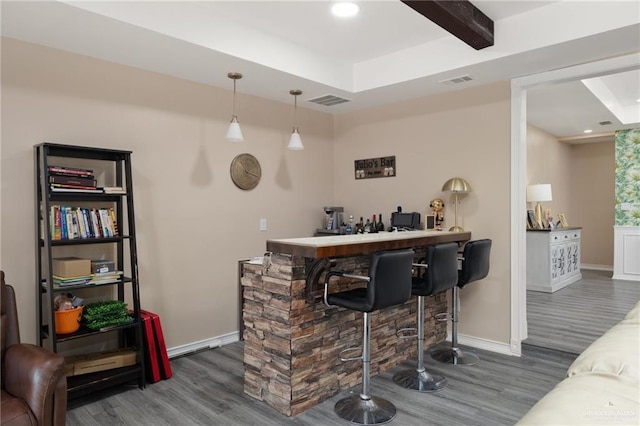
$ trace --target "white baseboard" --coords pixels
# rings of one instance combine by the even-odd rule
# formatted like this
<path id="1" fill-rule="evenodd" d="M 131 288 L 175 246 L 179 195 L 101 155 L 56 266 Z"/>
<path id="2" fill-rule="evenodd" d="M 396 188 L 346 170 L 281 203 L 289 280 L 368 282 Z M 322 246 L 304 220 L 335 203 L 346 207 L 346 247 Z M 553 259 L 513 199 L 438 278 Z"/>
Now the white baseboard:
<path id="1" fill-rule="evenodd" d="M 605 265 L 589 264 L 581 263 L 581 269 L 592 270 L 606 271 L 613 272 L 613 265 Z"/>
<path id="2" fill-rule="evenodd" d="M 205 349 L 209 349 L 222 346 L 239 341 L 239 334 L 237 331 L 231 333 L 191 343 L 167 349 L 168 357 L 171 358 Z"/>
<path id="3" fill-rule="evenodd" d="M 514 352 L 511 347 L 508 343 L 499 342 L 466 335 L 458 334 L 458 343 L 463 345 L 472 347 L 493 352 L 513 356 L 520 356 L 520 353 Z M 451 337 L 449 332 L 447 335 L 447 339 L 450 343 Z"/>
<path id="4" fill-rule="evenodd" d="M 233 332 L 227 334 L 171 348 L 167 350 L 169 358 L 172 358 L 205 349 L 209 349 L 222 346 L 239 341 L 239 332 Z M 463 345 L 502 354 L 508 355 L 519 356 L 520 354 L 513 352 L 509 344 L 460 334 L 458 336 L 458 342 Z M 451 342 L 451 337 L 448 333 L 447 339 Z"/>
<path id="5" fill-rule="evenodd" d="M 640 275 L 620 274 L 614 274 L 612 278 L 612 279 L 617 280 L 636 281 L 640 281 Z"/>

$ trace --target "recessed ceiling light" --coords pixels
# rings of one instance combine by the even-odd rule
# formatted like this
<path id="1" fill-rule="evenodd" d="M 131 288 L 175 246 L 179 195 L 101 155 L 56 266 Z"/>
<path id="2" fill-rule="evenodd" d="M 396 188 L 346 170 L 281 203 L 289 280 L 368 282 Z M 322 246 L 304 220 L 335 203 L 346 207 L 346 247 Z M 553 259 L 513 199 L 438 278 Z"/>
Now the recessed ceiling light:
<path id="1" fill-rule="evenodd" d="M 640 102 L 640 98 L 639 98 L 635 100 L 637 101 L 635 102 Z"/>
<path id="2" fill-rule="evenodd" d="M 585 129 L 583 133 L 592 133 L 592 130 L 591 129 L 587 129 L 586 131 Z"/>
<path id="3" fill-rule="evenodd" d="M 349 2 L 342 2 L 340 3 L 335 3 L 332 7 L 331 12 L 336 16 L 344 18 L 355 16 L 359 11 L 359 7 L 357 4 Z"/>

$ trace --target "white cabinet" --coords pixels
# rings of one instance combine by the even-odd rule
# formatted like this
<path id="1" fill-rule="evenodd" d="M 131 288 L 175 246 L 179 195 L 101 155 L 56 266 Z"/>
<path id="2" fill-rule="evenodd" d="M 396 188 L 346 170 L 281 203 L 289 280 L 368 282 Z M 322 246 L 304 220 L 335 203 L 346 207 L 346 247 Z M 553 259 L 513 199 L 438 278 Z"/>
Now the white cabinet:
<path id="1" fill-rule="evenodd" d="M 614 268 L 613 279 L 629 280 L 634 281 L 640 281 L 640 226 L 614 226 Z"/>
<path id="2" fill-rule="evenodd" d="M 581 228 L 566 228 L 557 230 L 527 230 L 527 290 L 547 292 L 554 292 L 582 278 L 580 267 L 580 246 Z"/>

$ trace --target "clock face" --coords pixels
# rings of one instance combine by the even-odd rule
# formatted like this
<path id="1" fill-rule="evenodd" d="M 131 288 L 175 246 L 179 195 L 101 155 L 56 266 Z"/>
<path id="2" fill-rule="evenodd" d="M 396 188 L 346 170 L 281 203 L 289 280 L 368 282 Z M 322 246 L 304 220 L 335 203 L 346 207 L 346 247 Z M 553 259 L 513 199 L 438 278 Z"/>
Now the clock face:
<path id="1" fill-rule="evenodd" d="M 230 173 L 232 180 L 237 187 L 244 190 L 249 190 L 255 188 L 259 183 L 261 176 L 261 167 L 259 162 L 256 157 L 247 153 L 237 155 L 232 161 L 230 168 Z"/>

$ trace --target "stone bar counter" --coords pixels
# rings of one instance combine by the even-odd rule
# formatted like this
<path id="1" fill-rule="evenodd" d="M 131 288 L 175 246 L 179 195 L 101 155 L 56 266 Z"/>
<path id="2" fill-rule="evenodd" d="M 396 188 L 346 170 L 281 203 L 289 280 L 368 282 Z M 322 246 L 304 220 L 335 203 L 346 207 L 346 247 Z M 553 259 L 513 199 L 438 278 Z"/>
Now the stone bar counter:
<path id="1" fill-rule="evenodd" d="M 244 352 L 244 389 L 246 394 L 263 401 L 287 416 L 294 416 L 344 390 L 359 385 L 362 379 L 361 361 L 342 362 L 339 355 L 344 349 L 362 345 L 362 314 L 341 308 L 325 306 L 322 299 L 324 287 L 324 272 L 331 267 L 359 275 L 368 275 L 370 254 L 377 251 L 413 248 L 416 252 L 416 261 L 423 257 L 425 245 L 447 242 L 464 242 L 470 240 L 471 232 L 425 231 L 408 231 L 271 240 L 267 240 L 267 252 L 262 265 L 243 263 L 241 268 Z M 416 299 L 412 297 L 405 304 L 376 311 L 371 314 L 371 375 L 375 376 L 417 356 L 415 339 L 399 339 L 395 333 L 402 328 L 415 327 L 416 313 Z M 446 294 L 442 294 L 425 299 L 425 348 L 446 339 L 446 322 L 435 321 L 434 314 L 447 311 Z M 332 291 L 342 286 L 357 285 L 347 279 L 332 280 Z"/>

